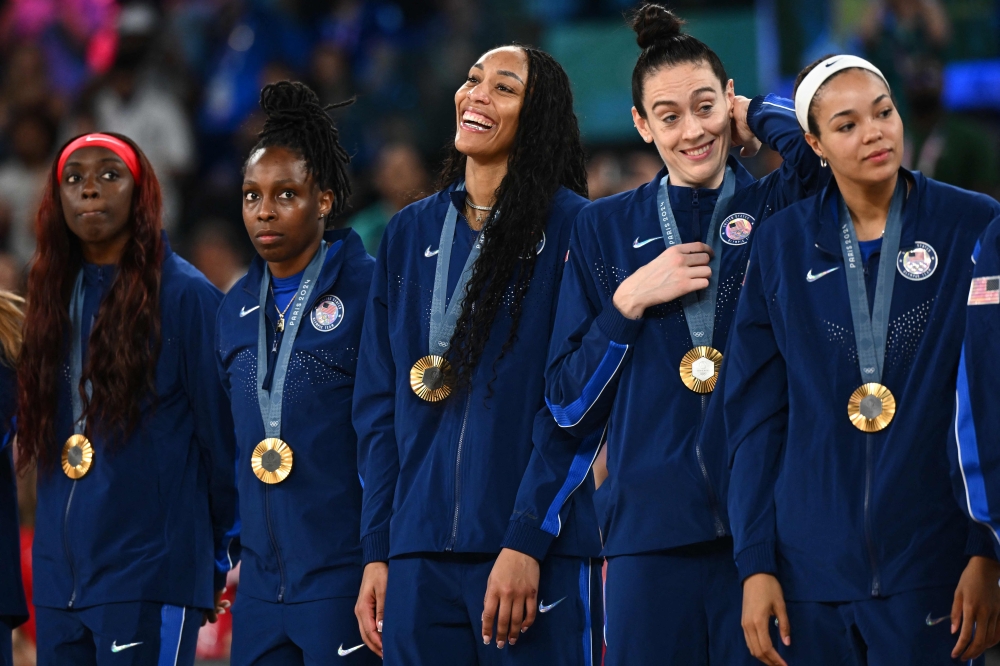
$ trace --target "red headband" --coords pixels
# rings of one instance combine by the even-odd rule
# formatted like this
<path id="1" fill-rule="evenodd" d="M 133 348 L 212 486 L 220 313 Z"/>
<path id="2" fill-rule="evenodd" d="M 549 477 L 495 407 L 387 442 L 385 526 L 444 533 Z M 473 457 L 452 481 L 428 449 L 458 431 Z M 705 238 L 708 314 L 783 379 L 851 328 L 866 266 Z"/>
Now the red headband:
<path id="1" fill-rule="evenodd" d="M 109 149 L 122 159 L 137 184 L 140 178 L 141 172 L 139 161 L 136 152 L 128 143 L 109 135 L 101 133 L 92 133 L 77 138 L 67 145 L 60 155 L 57 167 L 57 177 L 61 182 L 65 163 L 71 154 L 82 147 L 101 147 Z"/>

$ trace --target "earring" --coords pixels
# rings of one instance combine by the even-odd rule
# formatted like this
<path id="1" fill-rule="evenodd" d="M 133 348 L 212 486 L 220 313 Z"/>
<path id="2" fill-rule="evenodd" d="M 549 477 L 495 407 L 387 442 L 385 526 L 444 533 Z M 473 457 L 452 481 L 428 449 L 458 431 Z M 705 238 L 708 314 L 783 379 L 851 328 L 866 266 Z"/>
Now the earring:
<path id="1" fill-rule="evenodd" d="M 821 167 L 826 168 L 828 165 L 827 160 L 823 157 L 820 158 L 820 163 Z"/>

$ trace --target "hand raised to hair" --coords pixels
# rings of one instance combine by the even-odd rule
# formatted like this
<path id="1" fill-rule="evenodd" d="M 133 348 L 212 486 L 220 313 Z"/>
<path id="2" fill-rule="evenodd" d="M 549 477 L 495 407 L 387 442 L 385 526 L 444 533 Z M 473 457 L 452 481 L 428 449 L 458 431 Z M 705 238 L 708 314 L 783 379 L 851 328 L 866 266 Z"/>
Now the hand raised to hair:
<path id="1" fill-rule="evenodd" d="M 671 246 L 650 262 L 636 271 L 619 285 L 613 297 L 613 304 L 626 318 L 639 319 L 647 308 L 674 300 L 688 293 L 707 288 L 711 274 L 709 263 L 713 254 L 712 249 L 704 243 L 696 242 Z"/>
<path id="2" fill-rule="evenodd" d="M 761 141 L 754 135 L 748 124 L 747 117 L 750 99 L 742 96 L 736 95 L 734 102 L 731 125 L 732 145 L 742 147 L 740 155 L 744 157 L 751 157 L 759 151 L 762 145 Z"/>

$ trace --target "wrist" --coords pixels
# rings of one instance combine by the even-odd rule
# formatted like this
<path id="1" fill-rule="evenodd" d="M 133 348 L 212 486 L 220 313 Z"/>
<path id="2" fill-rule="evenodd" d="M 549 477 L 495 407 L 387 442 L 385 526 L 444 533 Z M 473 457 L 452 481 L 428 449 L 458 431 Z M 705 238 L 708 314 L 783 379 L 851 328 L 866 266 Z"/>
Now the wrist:
<path id="1" fill-rule="evenodd" d="M 645 307 L 638 303 L 635 298 L 630 289 L 626 288 L 626 283 L 622 283 L 616 291 L 612 301 L 616 309 L 625 317 L 629 319 L 636 320 L 641 318 L 644 312 Z"/>

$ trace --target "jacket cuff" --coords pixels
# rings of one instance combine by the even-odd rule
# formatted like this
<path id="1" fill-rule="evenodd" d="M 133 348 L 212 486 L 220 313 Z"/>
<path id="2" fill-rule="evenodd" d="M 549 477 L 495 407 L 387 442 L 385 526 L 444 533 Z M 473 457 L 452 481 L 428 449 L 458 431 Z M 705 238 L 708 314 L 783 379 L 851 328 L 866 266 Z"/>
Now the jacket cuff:
<path id="1" fill-rule="evenodd" d="M 596 319 L 599 330 L 605 334 L 611 340 L 617 343 L 631 345 L 635 340 L 644 322 L 643 318 L 635 320 L 625 317 L 614 305 L 610 300 Z"/>
<path id="2" fill-rule="evenodd" d="M 763 130 L 762 129 L 759 122 L 757 122 L 759 113 L 766 98 L 765 94 L 753 97 L 748 107 L 747 116 L 747 123 L 751 130 L 757 138 L 762 140 L 760 135 Z"/>
<path id="3" fill-rule="evenodd" d="M 970 557 L 975 556 L 981 556 L 996 560 L 1000 559 L 997 554 L 997 545 L 993 538 L 982 525 L 970 521 L 969 532 L 966 547 L 965 554 Z"/>
<path id="4" fill-rule="evenodd" d="M 373 562 L 388 562 L 389 558 L 389 531 L 372 532 L 366 535 L 362 538 L 363 566 Z"/>
<path id="5" fill-rule="evenodd" d="M 517 521 L 511 521 L 500 547 L 519 551 L 541 561 L 545 558 L 548 550 L 555 537 L 551 534 L 542 530 Z"/>
<path id="6" fill-rule="evenodd" d="M 760 573 L 777 574 L 775 542 L 771 540 L 749 546 L 736 554 L 736 562 L 741 582 L 752 575 Z"/>

